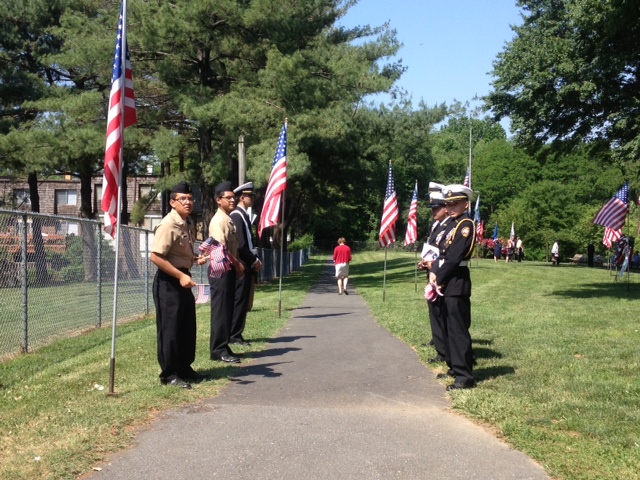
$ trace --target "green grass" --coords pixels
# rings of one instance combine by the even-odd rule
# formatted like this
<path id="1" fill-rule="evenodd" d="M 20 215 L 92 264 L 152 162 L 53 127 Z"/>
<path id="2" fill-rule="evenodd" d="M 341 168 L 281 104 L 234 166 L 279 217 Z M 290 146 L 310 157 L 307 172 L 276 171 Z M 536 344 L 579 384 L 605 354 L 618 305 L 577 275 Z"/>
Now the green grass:
<path id="1" fill-rule="evenodd" d="M 74 478 L 89 471 L 107 455 L 130 444 L 136 428 L 152 420 L 157 413 L 166 409 L 216 395 L 227 382 L 235 367 L 209 361 L 209 320 L 210 304 L 198 306 L 198 336 L 195 369 L 210 375 L 210 380 L 198 384 L 188 391 L 160 385 L 156 351 L 155 319 L 151 318 L 119 325 L 116 345 L 115 396 L 107 396 L 111 345 L 111 328 L 96 330 L 81 336 L 59 341 L 30 354 L 0 363 L 0 479 Z M 278 282 L 258 286 L 252 312 L 248 315 L 246 337 L 253 342 L 251 347 L 237 347 L 238 352 L 261 351 L 285 324 L 291 310 L 297 307 L 324 268 L 326 257 L 313 257 L 301 271 L 283 279 L 282 318 L 278 317 Z M 63 310 L 67 314 L 72 310 L 68 308 Z"/>
<path id="2" fill-rule="evenodd" d="M 478 361 L 475 373 L 480 386 L 473 390 L 453 392 L 451 398 L 455 409 L 496 429 L 507 442 L 537 460 L 556 479 L 640 479 L 640 323 L 638 319 L 640 280 L 637 274 L 617 281 L 607 270 L 529 262 L 504 264 L 486 260 L 472 260 L 472 336 Z M 376 318 L 394 334 L 413 346 L 423 361 L 434 355 L 434 350 L 420 346 L 430 338 L 426 300 L 422 295 L 425 274 L 420 274 L 417 294 L 414 285 L 414 255 L 409 253 L 390 253 L 388 258 L 386 300 L 382 302 L 382 278 L 384 253 L 356 254 L 351 271 L 353 285 L 369 304 Z"/>

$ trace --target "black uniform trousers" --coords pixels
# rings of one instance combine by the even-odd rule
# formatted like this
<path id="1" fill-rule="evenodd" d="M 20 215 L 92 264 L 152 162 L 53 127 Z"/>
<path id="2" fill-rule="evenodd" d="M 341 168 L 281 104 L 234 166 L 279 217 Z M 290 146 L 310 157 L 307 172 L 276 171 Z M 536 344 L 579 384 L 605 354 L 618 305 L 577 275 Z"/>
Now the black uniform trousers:
<path id="1" fill-rule="evenodd" d="M 472 370 L 473 364 L 472 342 L 469 330 L 471 325 L 471 309 L 470 296 L 443 296 L 443 305 L 446 312 L 444 325 L 445 355 L 449 367 L 453 370 L 457 382 L 469 382 L 474 381 Z"/>
<path id="2" fill-rule="evenodd" d="M 234 299 L 234 303 L 232 319 L 230 330 L 230 341 L 239 341 L 243 339 L 242 333 L 243 334 L 246 324 L 246 320 L 252 280 L 252 270 L 246 263 L 242 262 L 245 268 L 244 276 L 236 278 Z"/>
<path id="3" fill-rule="evenodd" d="M 432 334 L 433 344 L 437 354 L 447 359 L 446 352 L 446 348 L 444 338 L 444 314 L 443 310 L 444 306 L 444 301 L 443 297 L 439 297 L 433 302 L 428 302 L 430 323 L 431 330 Z"/>
<path id="4" fill-rule="evenodd" d="M 212 359 L 217 359 L 222 355 L 230 354 L 229 343 L 232 320 L 233 316 L 236 278 L 236 271 L 233 269 L 226 272 L 219 278 L 213 278 L 209 275 L 211 306 L 211 322 L 210 353 Z"/>
<path id="5" fill-rule="evenodd" d="M 153 287 L 153 297 L 156 308 L 157 346 L 158 361 L 161 369 L 160 378 L 165 383 L 176 377 L 188 376 L 193 373 L 191 365 L 195 359 L 196 345 L 196 313 L 194 296 L 191 289 L 182 287 L 179 280 L 158 269 L 154 278 Z M 185 273 L 189 272 L 185 269 L 181 269 Z"/>

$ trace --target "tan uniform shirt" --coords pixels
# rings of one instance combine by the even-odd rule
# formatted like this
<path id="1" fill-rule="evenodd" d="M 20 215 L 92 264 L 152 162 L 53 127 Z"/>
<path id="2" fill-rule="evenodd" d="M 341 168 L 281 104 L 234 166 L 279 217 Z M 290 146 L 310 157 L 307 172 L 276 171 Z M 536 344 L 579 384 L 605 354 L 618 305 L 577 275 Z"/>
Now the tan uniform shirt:
<path id="1" fill-rule="evenodd" d="M 220 207 L 218 209 L 212 218 L 209 227 L 209 235 L 227 247 L 227 249 L 234 257 L 238 257 L 239 240 L 237 234 L 235 225 L 229 215 L 224 212 Z"/>
<path id="2" fill-rule="evenodd" d="M 161 221 L 155 229 L 153 243 L 151 248 L 151 252 L 163 255 L 174 267 L 190 269 L 192 266 L 196 257 L 194 253 L 194 231 L 188 224 L 173 208 Z"/>

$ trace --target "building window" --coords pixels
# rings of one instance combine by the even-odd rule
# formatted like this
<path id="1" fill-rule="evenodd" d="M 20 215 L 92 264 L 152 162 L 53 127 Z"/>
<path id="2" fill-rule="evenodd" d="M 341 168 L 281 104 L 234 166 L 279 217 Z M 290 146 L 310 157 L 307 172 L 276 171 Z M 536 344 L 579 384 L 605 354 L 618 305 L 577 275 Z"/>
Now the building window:
<path id="1" fill-rule="evenodd" d="M 78 198 L 77 197 L 77 192 L 74 188 L 73 190 L 69 189 L 70 190 L 56 190 L 56 204 L 59 206 L 65 205 L 69 205 L 76 206 Z"/>
<path id="2" fill-rule="evenodd" d="M 139 198 L 141 198 L 150 195 L 150 194 L 152 190 L 152 186 L 150 185 L 139 185 Z"/>
<path id="3" fill-rule="evenodd" d="M 94 187 L 94 212 L 102 211 L 102 185 L 97 183 Z"/>
<path id="4" fill-rule="evenodd" d="M 14 189 L 13 193 L 14 198 L 14 202 L 15 208 L 19 208 L 31 205 L 29 189 Z"/>

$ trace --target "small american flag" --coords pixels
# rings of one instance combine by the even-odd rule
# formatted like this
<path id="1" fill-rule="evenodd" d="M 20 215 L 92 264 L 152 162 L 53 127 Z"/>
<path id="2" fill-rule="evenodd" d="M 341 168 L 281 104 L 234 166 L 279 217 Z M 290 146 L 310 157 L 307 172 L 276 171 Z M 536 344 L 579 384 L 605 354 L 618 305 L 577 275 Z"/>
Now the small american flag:
<path id="1" fill-rule="evenodd" d="M 603 244 L 609 249 L 611 249 L 615 243 L 619 240 L 622 234 L 622 229 L 613 229 L 606 226 L 603 240 Z"/>
<path id="2" fill-rule="evenodd" d="M 466 187 L 470 187 L 470 171 L 468 170 L 467 169 L 463 183 L 464 186 Z"/>
<path id="3" fill-rule="evenodd" d="M 476 234 L 477 240 L 481 241 L 484 237 L 485 227 L 485 222 L 483 221 L 479 221 L 481 222 L 476 223 Z"/>
<path id="4" fill-rule="evenodd" d="M 285 122 L 280 134 L 265 197 L 265 199 L 259 222 L 258 233 L 260 237 L 263 229 L 278 223 L 279 212 L 280 208 L 280 199 L 282 194 L 286 188 L 287 172 L 287 122 Z"/>
<path id="5" fill-rule="evenodd" d="M 624 186 L 620 189 L 614 197 L 602 207 L 594 219 L 592 223 L 608 227 L 615 230 L 621 229 L 624 225 L 629 208 L 629 182 L 627 181 Z"/>
<path id="6" fill-rule="evenodd" d="M 409 211 L 407 228 L 404 242 L 405 246 L 415 243 L 417 240 L 417 225 L 418 203 L 418 183 L 416 182 L 411 202 Z"/>
<path id="7" fill-rule="evenodd" d="M 231 270 L 232 266 L 225 246 L 212 237 L 208 237 L 198 248 L 201 253 L 209 256 L 210 262 L 210 267 L 209 276 L 215 278 L 219 278 L 227 271 Z"/>
<path id="8" fill-rule="evenodd" d="M 124 1 L 120 13 L 114 60 L 108 113 L 103 184 L 102 209 L 104 213 L 104 231 L 115 238 L 117 224 L 117 207 L 121 181 L 123 134 L 124 128 L 137 123 L 137 117 L 133 87 L 132 72 L 126 39 L 123 33 L 124 17 L 126 13 Z M 124 93 L 124 125 L 122 128 L 122 119 L 121 98 Z M 125 74 L 122 76 L 122 56 L 125 51 Z"/>
<path id="9" fill-rule="evenodd" d="M 382 248 L 390 245 L 396 241 L 396 223 L 399 217 L 399 212 L 395 188 L 395 183 L 393 174 L 392 166 L 390 162 L 389 167 L 388 180 L 384 203 L 379 239 L 379 243 Z"/>

